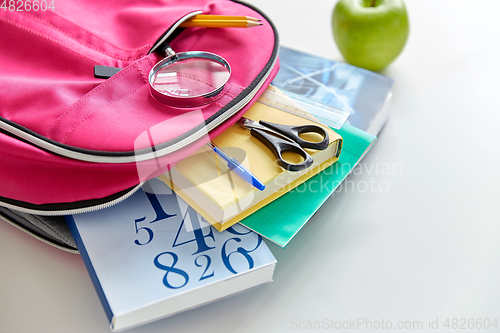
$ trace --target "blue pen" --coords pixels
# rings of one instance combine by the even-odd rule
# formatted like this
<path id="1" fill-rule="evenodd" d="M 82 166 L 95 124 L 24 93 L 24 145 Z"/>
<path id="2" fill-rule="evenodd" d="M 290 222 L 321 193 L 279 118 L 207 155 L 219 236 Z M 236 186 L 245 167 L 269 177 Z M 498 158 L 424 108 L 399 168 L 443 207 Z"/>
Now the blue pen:
<path id="1" fill-rule="evenodd" d="M 253 174 L 247 169 L 237 160 L 234 158 L 232 158 L 228 155 L 221 149 L 217 146 L 211 142 L 208 144 L 217 155 L 227 162 L 227 167 L 233 171 L 250 184 L 261 191 L 265 189 L 265 185 Z"/>

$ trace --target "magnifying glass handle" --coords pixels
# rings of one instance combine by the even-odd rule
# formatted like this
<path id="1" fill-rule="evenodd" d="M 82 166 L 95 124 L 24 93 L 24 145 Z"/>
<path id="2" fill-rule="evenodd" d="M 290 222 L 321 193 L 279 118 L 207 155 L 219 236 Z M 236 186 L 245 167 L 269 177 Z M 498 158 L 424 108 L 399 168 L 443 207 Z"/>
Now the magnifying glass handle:
<path id="1" fill-rule="evenodd" d="M 164 55 L 166 58 L 169 57 L 174 57 L 176 54 L 174 50 L 173 52 L 173 49 L 167 44 L 165 49 L 163 51 Z"/>

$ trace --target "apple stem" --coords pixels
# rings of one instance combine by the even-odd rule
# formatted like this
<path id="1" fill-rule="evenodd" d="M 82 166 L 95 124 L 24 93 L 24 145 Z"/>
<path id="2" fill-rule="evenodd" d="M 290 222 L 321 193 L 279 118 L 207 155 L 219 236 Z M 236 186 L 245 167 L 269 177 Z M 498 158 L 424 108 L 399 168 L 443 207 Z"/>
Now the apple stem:
<path id="1" fill-rule="evenodd" d="M 376 1 L 377 0 L 372 0 L 371 7 L 375 7 Z"/>

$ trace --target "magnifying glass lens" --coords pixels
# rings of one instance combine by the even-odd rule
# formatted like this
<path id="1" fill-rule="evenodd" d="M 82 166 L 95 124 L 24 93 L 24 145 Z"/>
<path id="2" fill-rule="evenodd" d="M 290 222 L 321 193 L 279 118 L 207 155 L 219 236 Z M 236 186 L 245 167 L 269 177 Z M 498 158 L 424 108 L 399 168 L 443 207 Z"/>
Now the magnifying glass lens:
<path id="1" fill-rule="evenodd" d="M 153 67 L 149 75 L 150 90 L 153 97 L 161 103 L 176 107 L 191 107 L 204 105 L 214 101 L 222 96 L 222 92 L 231 75 L 231 69 L 226 60 L 219 56 L 212 53 L 197 51 L 191 51 L 174 54 L 162 60 Z"/>
<path id="2" fill-rule="evenodd" d="M 153 87 L 159 92 L 174 97 L 191 97 L 210 94 L 225 84 L 229 78 L 230 72 L 224 65 L 217 61 L 204 58 L 188 58 L 161 68 L 158 70 L 152 82 Z"/>

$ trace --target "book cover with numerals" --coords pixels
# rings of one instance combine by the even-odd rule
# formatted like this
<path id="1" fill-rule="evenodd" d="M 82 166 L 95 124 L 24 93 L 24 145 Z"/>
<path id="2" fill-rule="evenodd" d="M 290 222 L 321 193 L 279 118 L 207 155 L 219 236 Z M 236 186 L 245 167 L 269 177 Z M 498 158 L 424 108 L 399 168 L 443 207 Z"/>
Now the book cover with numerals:
<path id="1" fill-rule="evenodd" d="M 66 217 L 72 233 L 109 320 L 112 331 L 118 331 L 139 325 L 214 301 L 272 281 L 276 261 L 261 236 L 240 225 L 236 225 L 223 232 L 217 231 L 163 183 L 156 178 L 143 185 L 143 189 L 121 203 L 100 211 Z"/>

